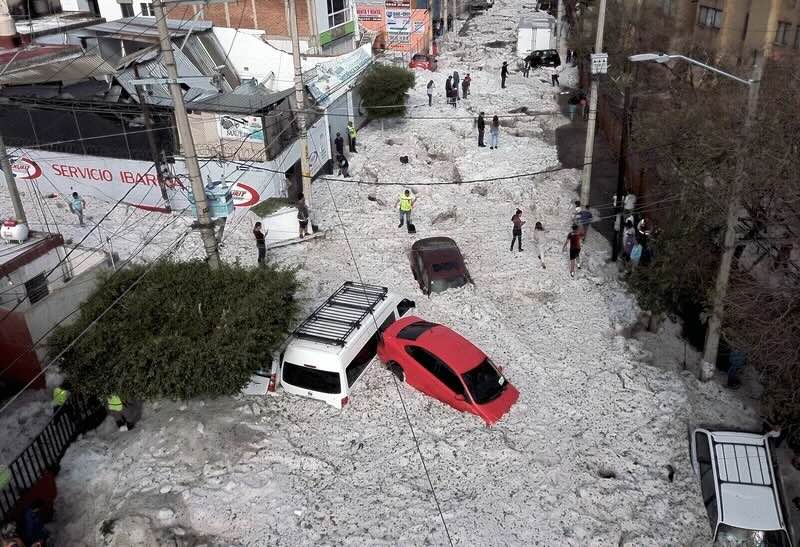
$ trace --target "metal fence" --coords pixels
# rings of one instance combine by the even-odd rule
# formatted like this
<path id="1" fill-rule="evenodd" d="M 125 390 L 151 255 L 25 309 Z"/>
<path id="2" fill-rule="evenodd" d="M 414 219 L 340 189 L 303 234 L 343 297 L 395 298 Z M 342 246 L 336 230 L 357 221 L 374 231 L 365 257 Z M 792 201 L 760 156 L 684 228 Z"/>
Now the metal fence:
<path id="1" fill-rule="evenodd" d="M 74 395 L 69 397 L 66 403 L 60 408 L 38 436 L 8 465 L 9 479 L 8 483 L 0 489 L 0 524 L 12 515 L 16 505 L 47 471 L 57 470 L 60 461 L 70 444 L 81 434 L 98 426 L 105 417 L 105 407 L 94 398 L 86 398 Z"/>

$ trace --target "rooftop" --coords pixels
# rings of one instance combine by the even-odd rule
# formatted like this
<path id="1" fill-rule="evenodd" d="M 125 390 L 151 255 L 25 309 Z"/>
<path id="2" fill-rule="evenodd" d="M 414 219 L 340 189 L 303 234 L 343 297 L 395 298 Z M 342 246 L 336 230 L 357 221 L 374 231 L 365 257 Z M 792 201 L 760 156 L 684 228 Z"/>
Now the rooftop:
<path id="1" fill-rule="evenodd" d="M 88 12 L 62 12 L 56 14 L 30 19 L 20 19 L 15 22 L 17 31 L 20 35 L 28 38 L 67 31 L 104 21 L 103 18 Z"/>
<path id="2" fill-rule="evenodd" d="M 64 245 L 63 237 L 59 234 L 54 234 L 42 232 L 31 232 L 28 240 L 21 244 L 11 243 L 5 240 L 0 240 L 0 277 L 4 277 L 40 257 L 45 255 L 51 250 Z"/>

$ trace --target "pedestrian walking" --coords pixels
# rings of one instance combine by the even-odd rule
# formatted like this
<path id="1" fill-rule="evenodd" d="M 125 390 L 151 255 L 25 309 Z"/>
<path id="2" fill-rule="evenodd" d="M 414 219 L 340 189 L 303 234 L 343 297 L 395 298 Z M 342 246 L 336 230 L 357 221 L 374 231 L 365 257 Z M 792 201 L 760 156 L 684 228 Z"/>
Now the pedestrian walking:
<path id="1" fill-rule="evenodd" d="M 497 115 L 495 115 L 492 120 L 490 128 L 490 149 L 498 149 L 499 129 L 499 119 Z"/>
<path id="2" fill-rule="evenodd" d="M 485 123 L 484 116 L 484 112 L 480 112 L 476 122 L 478 133 L 478 147 L 485 147 L 484 141 Z"/>
<path id="3" fill-rule="evenodd" d="M 412 211 L 417 198 L 411 194 L 410 190 L 406 189 L 400 197 L 397 204 L 399 209 L 400 217 L 398 228 L 402 227 L 405 221 L 410 232 L 413 228 L 412 217 Z"/>
<path id="4" fill-rule="evenodd" d="M 427 85 L 427 89 L 426 87 L 429 103 L 429 107 L 432 106 L 432 99 L 435 87 L 434 81 L 430 80 Z"/>
<path id="5" fill-rule="evenodd" d="M 462 95 L 465 99 L 469 94 L 469 91 L 471 82 L 471 78 L 469 73 L 468 72 L 462 81 Z"/>
<path id="6" fill-rule="evenodd" d="M 506 80 L 509 72 L 508 71 L 508 66 L 507 62 L 504 61 L 501 68 L 501 88 L 505 89 L 506 85 Z"/>
<path id="7" fill-rule="evenodd" d="M 518 251 L 521 252 L 523 251 L 522 246 L 522 226 L 526 223 L 521 219 L 522 211 L 523 210 L 517 209 L 515 213 L 512 217 L 511 220 L 513 224 L 512 233 L 512 240 L 510 250 L 512 253 L 515 241 L 518 247 Z"/>
<path id="8" fill-rule="evenodd" d="M 529 77 L 529 73 L 531 68 L 533 55 L 531 54 L 530 54 L 524 58 L 523 77 L 528 78 Z"/>
<path id="9" fill-rule="evenodd" d="M 585 240 L 592 222 L 593 216 L 589 208 L 587 203 L 582 209 L 580 206 L 576 207 L 575 222 L 579 227 L 579 229 L 582 235 L 582 239 Z"/>
<path id="10" fill-rule="evenodd" d="M 730 352 L 728 359 L 729 363 L 727 383 L 726 387 L 735 390 L 741 388 L 741 382 L 738 377 L 738 372 L 746 365 L 746 354 L 743 352 L 738 350 L 734 350 Z"/>
<path id="11" fill-rule="evenodd" d="M 551 77 L 551 82 L 552 86 L 560 86 L 559 79 L 559 71 L 560 71 L 559 67 L 550 67 L 548 72 L 550 73 Z"/>
<path id="12" fill-rule="evenodd" d="M 453 107 L 457 109 L 458 94 L 457 89 L 456 87 L 452 87 L 450 91 L 450 96 L 449 100 Z"/>
<path id="13" fill-rule="evenodd" d="M 448 32 L 453 30 L 453 18 L 452 14 L 448 14 L 447 17 L 447 30 Z"/>
<path id="14" fill-rule="evenodd" d="M 79 223 L 81 227 L 85 227 L 84 218 L 84 212 L 86 205 L 85 200 L 76 192 L 72 192 L 72 198 L 69 204 L 70 211 L 78 217 Z"/>
<path id="15" fill-rule="evenodd" d="M 579 101 L 579 104 L 581 111 L 584 122 L 588 120 L 589 108 L 589 103 L 587 98 L 585 94 L 581 94 Z"/>
<path id="16" fill-rule="evenodd" d="M 546 266 L 544 258 L 544 243 L 545 233 L 544 228 L 541 222 L 537 221 L 535 224 L 533 236 L 537 251 L 537 255 L 540 261 L 542 268 L 546 270 Z"/>
<path id="17" fill-rule="evenodd" d="M 357 131 L 354 126 L 352 121 L 349 121 L 347 127 L 349 139 L 349 149 L 351 153 L 357 153 L 356 144 L 357 135 Z"/>
<path id="18" fill-rule="evenodd" d="M 580 269 L 580 256 L 582 237 L 577 225 L 573 224 L 564 244 L 562 248 L 562 252 L 566 250 L 569 245 L 569 254 L 570 264 L 569 271 L 571 277 L 574 277 L 576 265 Z"/>
<path id="19" fill-rule="evenodd" d="M 579 99 L 577 95 L 574 95 L 569 98 L 568 103 L 568 110 L 570 121 L 574 121 L 574 117 L 578 107 Z"/>
<path id="20" fill-rule="evenodd" d="M 337 132 L 334 140 L 336 155 L 344 155 L 344 140 L 340 133 L 341 132 Z"/>
<path id="21" fill-rule="evenodd" d="M 265 262 L 266 252 L 266 246 L 265 235 L 262 231 L 262 222 L 256 222 L 253 229 L 253 234 L 256 242 L 257 252 L 258 254 L 257 263 L 262 266 Z"/>
<path id="22" fill-rule="evenodd" d="M 343 176 L 345 178 L 350 178 L 349 171 L 349 163 L 347 159 L 344 155 L 339 155 L 337 158 L 337 164 L 339 168 L 339 176 Z"/>
<path id="23" fill-rule="evenodd" d="M 565 63 L 569 64 L 571 62 L 572 56 L 572 50 L 568 48 L 566 51 L 566 56 Z"/>
<path id="24" fill-rule="evenodd" d="M 125 409 L 125 405 L 119 395 L 111 393 L 107 398 L 107 409 L 108 413 L 115 421 L 116 425 L 119 429 L 119 431 L 128 431 L 133 428 L 133 424 L 128 424 L 124 411 Z"/>
<path id="25" fill-rule="evenodd" d="M 460 81 L 459 74 L 456 70 L 453 73 L 453 78 L 452 85 L 456 92 L 456 95 L 457 99 L 460 99 L 459 94 L 459 87 Z"/>
<path id="26" fill-rule="evenodd" d="M 297 211 L 298 209 L 297 217 L 299 225 L 299 237 L 304 238 L 308 233 L 308 228 L 309 213 L 307 205 L 304 198 L 304 194 L 300 192 L 296 205 Z"/>
<path id="27" fill-rule="evenodd" d="M 448 76 L 445 83 L 445 90 L 448 103 L 449 103 L 453 83 L 452 82 L 452 75 L 448 75 Z"/>

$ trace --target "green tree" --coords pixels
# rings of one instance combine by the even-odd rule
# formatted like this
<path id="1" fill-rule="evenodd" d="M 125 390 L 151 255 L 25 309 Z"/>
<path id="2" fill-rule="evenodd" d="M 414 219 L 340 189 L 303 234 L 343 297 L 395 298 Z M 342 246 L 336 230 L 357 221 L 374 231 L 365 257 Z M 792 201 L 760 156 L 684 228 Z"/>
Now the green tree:
<path id="1" fill-rule="evenodd" d="M 78 391 L 103 397 L 115 391 L 125 398 L 147 399 L 163 397 L 176 398 L 210 397 L 233 394 L 241 389 L 255 370 L 271 365 L 271 353 L 283 341 L 297 311 L 294 295 L 298 285 L 294 271 L 270 266 L 250 269 L 226 264 L 217 271 L 212 271 L 201 261 L 182 262 L 162 261 L 154 266 L 117 304 L 64 354 L 62 369 Z M 104 277 L 97 289 L 83 306 L 78 321 L 54 331 L 49 343 L 50 355 L 57 355 L 136 280 L 148 266 L 135 266 Z"/>
<path id="2" fill-rule="evenodd" d="M 363 104 L 370 118 L 386 118 L 403 116 L 406 110 L 405 101 L 407 91 L 415 85 L 415 74 L 406 68 L 379 64 L 373 64 L 367 71 L 360 81 L 358 88 Z"/>

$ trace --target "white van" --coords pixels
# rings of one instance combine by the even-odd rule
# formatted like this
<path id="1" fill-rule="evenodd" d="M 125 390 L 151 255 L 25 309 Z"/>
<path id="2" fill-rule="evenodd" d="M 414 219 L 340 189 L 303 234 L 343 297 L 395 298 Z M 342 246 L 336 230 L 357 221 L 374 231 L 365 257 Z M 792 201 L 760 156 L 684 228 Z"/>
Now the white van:
<path id="1" fill-rule="evenodd" d="M 376 356 L 379 333 L 416 306 L 414 302 L 390 292 L 387 288 L 351 282 L 346 282 L 318 308 L 297 327 L 290 337 L 280 358 L 280 382 L 284 390 L 290 393 L 320 400 L 341 409 L 349 400 L 353 387 L 364 374 Z"/>

